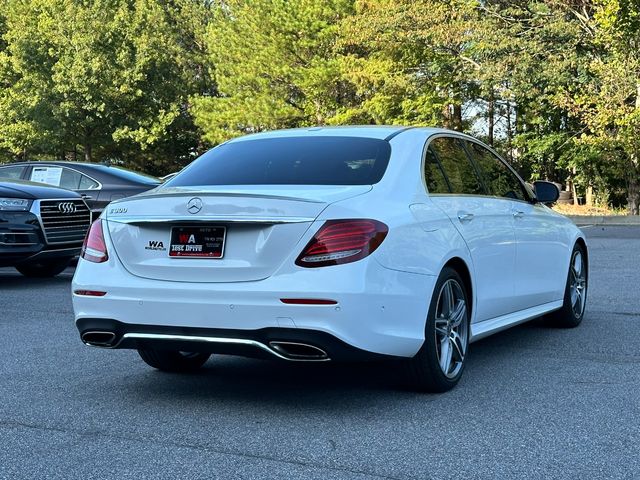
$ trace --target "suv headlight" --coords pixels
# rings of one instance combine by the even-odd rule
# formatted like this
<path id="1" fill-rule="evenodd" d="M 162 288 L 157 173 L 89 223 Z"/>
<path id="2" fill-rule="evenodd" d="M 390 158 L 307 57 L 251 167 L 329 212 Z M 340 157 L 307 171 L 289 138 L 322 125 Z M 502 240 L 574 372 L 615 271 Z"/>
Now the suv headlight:
<path id="1" fill-rule="evenodd" d="M 27 199 L 11 198 L 0 198 L 0 211 L 28 211 L 31 205 L 32 201 Z"/>

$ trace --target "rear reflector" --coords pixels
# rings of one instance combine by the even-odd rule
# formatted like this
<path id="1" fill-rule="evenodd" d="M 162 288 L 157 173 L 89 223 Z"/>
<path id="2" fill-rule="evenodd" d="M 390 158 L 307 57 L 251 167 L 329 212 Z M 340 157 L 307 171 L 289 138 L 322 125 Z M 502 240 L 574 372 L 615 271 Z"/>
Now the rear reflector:
<path id="1" fill-rule="evenodd" d="M 90 262 L 99 263 L 106 262 L 108 258 L 107 250 L 103 232 L 102 219 L 98 218 L 90 227 L 81 250 L 80 257 Z"/>
<path id="2" fill-rule="evenodd" d="M 102 291 L 84 290 L 76 290 L 75 289 L 74 294 L 81 296 L 89 296 L 100 297 L 105 296 L 107 292 Z"/>
<path id="3" fill-rule="evenodd" d="M 334 300 L 324 299 L 314 299 L 292 298 L 284 298 L 279 300 L 283 303 L 287 304 L 310 305 L 334 305 L 338 303 L 338 302 Z"/>
<path id="4" fill-rule="evenodd" d="M 388 232 L 388 227 L 383 223 L 375 220 L 365 219 L 351 219 L 347 220 L 330 220 L 325 223 L 310 241 L 294 263 L 300 267 L 317 267 L 350 263 L 361 259 L 373 253 L 382 243 Z"/>

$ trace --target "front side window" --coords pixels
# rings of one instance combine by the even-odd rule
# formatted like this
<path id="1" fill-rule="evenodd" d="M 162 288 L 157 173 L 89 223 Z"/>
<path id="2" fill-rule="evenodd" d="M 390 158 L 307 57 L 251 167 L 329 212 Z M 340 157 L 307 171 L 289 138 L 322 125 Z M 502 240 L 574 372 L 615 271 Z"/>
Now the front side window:
<path id="1" fill-rule="evenodd" d="M 290 137 L 268 138 L 230 142 L 216 147 L 195 160 L 191 165 L 165 184 L 171 187 L 182 186 L 217 185 L 370 185 L 380 181 L 386 169 L 391 151 L 390 143 L 380 139 L 359 137 L 325 136 L 321 137 Z"/>
<path id="2" fill-rule="evenodd" d="M 469 152 L 481 172 L 490 195 L 520 200 L 526 200 L 527 198 L 521 182 L 505 164 L 496 156 L 490 151 L 477 143 L 467 141 L 466 144 Z"/>
<path id="3" fill-rule="evenodd" d="M 0 178 L 11 179 L 18 179 L 22 178 L 23 172 L 24 174 L 25 167 L 21 166 L 11 166 L 7 167 L 0 167 Z"/>
<path id="4" fill-rule="evenodd" d="M 451 137 L 438 137 L 431 142 L 431 146 L 436 154 L 447 178 L 453 194 L 483 195 L 486 194 L 477 173 L 468 156 L 462 144 L 461 140 Z"/>

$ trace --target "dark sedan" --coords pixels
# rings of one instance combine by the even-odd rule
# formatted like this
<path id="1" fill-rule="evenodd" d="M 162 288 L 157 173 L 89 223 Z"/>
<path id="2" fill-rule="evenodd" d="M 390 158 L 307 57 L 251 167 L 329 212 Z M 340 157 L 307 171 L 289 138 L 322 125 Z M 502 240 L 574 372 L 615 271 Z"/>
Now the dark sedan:
<path id="1" fill-rule="evenodd" d="M 34 277 L 47 277 L 56 275 L 64 270 L 72 259 L 80 253 L 84 238 L 91 222 L 91 213 L 87 205 L 80 195 L 68 190 L 20 180 L 6 181 L 0 180 L 0 267 L 13 266 L 24 275 Z"/>
<path id="2" fill-rule="evenodd" d="M 96 217 L 111 201 L 141 193 L 154 188 L 162 182 L 158 178 L 136 172 L 119 167 L 102 164 L 56 161 L 33 161 L 31 162 L 22 162 L 0 165 L 0 178 L 19 179 L 46 184 L 71 190 L 83 195 L 90 208 Z"/>

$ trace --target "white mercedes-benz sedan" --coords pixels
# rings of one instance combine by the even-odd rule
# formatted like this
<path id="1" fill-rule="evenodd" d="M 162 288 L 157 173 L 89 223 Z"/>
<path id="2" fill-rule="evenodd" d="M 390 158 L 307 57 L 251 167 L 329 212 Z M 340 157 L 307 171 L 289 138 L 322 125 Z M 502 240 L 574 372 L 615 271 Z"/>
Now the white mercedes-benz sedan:
<path id="1" fill-rule="evenodd" d="M 555 326 L 576 327 L 583 318 L 587 293 L 588 257 L 584 235 L 572 222 L 547 207 L 559 197 L 556 185 L 537 181 L 531 189 L 491 148 L 468 136 L 444 129 L 392 127 L 342 127 L 287 130 L 250 135 L 226 142 L 207 152 L 169 181 L 149 192 L 111 203 L 89 230 L 72 284 L 76 325 L 85 344 L 112 349 L 137 349 L 144 362 L 160 370 L 176 372 L 198 369 L 215 353 L 311 362 L 369 359 L 399 359 L 414 389 L 439 392 L 452 388 L 461 379 L 470 342 L 545 314 Z"/>

